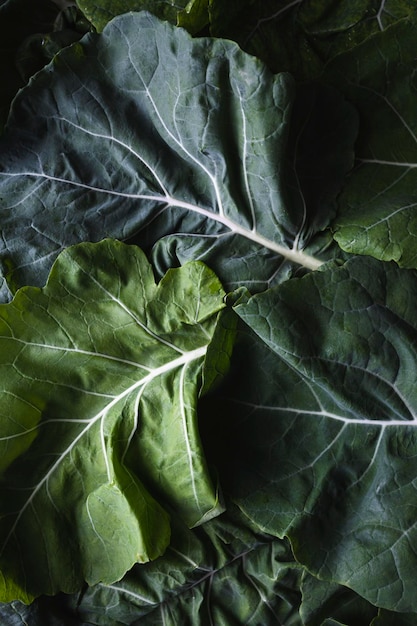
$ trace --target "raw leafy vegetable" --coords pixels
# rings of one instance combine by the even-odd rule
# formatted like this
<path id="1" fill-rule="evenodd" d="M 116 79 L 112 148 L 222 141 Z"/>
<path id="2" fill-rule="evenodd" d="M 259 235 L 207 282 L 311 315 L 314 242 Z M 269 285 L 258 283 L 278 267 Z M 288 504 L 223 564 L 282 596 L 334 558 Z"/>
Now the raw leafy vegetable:
<path id="1" fill-rule="evenodd" d="M 58 50 L 78 39 L 85 33 L 88 27 L 74 6 L 64 10 L 59 10 L 58 3 L 51 0 L 39 0 L 35 3 L 31 0 L 8 0 L 0 5 L 0 72 L 2 79 L 2 90 L 0 96 L 0 135 L 8 115 L 10 104 L 19 89 L 24 86 L 32 75 L 47 64 Z"/>
<path id="2" fill-rule="evenodd" d="M 85 15 L 100 32 L 111 19 L 117 16 L 130 11 L 150 11 L 158 17 L 187 28 L 189 32 L 194 33 L 204 28 L 208 21 L 208 0 L 178 0 L 175 2 L 172 0 L 78 0 L 78 5 Z"/>
<path id="3" fill-rule="evenodd" d="M 58 12 L 57 7 L 49 0 L 39 0 L 35 8 L 33 2 L 22 0 L 16 0 L 12 3 L 10 0 L 0 5 L 0 69 L 2 80 L 2 89 L 0 99 L 0 133 L 9 112 L 10 103 L 18 90 L 24 83 L 16 67 L 16 57 L 19 47 L 29 36 L 39 32 L 51 30 L 53 22 Z"/>
<path id="4" fill-rule="evenodd" d="M 249 283 L 253 290 L 263 288 L 289 274 L 288 263 L 316 269 L 321 261 L 304 250 L 315 233 L 327 225 L 331 216 L 325 211 L 347 170 L 351 168 L 357 119 L 350 106 L 333 94 L 329 101 L 339 105 L 322 143 L 330 149 L 320 154 L 319 163 L 328 162 L 335 153 L 331 135 L 342 128 L 340 147 L 331 170 L 319 191 L 320 216 L 317 224 L 314 211 L 310 217 L 293 168 L 295 159 L 302 161 L 298 146 L 305 145 L 304 132 L 315 133 L 318 110 L 309 102 L 306 113 L 298 114 L 303 126 L 293 131 L 294 145 L 288 153 L 288 132 L 295 85 L 288 75 L 273 76 L 263 64 L 243 53 L 234 43 L 221 40 L 197 39 L 146 14 L 127 14 L 111 22 L 101 36 L 92 35 L 57 56 L 53 66 L 35 76 L 29 89 L 16 99 L 0 155 L 0 178 L 3 268 L 12 288 L 25 284 L 42 284 L 58 251 L 80 240 L 98 240 L 103 237 L 132 238 L 145 248 L 155 244 L 156 265 L 164 271 L 175 256 L 182 262 L 199 257 L 211 265 L 227 288 Z"/>
<path id="5" fill-rule="evenodd" d="M 416 292 L 414 166 L 417 161 L 415 71 L 416 8 L 411 0 L 320 0 L 148 2 L 81 0 L 79 6 L 98 31 L 56 55 L 14 100 L 0 149 L 1 300 L 14 300 L 0 308 L 2 381 L 0 429 L 8 429 L 3 440 L 0 527 L 4 541 L 0 581 L 4 591 L 0 617 L 9 626 L 188 624 L 319 626 L 409 626 L 417 621 L 415 535 Z M 267 62 L 269 69 L 229 40 L 197 38 L 148 14 L 122 12 L 145 7 L 196 34 L 204 25 L 212 35 L 228 37 Z M 108 546 L 102 552 L 87 513 L 93 500 L 101 509 L 92 523 Z M 73 595 L 41 596 L 27 606 L 14 599 L 72 590 Z M 101 498 L 116 493 L 116 506 L 109 508 Z M 122 304 L 103 296 L 101 286 Z"/>
<path id="6" fill-rule="evenodd" d="M 173 626 L 182 623 L 198 626 L 211 623 L 221 626 L 255 625 L 260 624 L 267 626 L 282 623 L 291 626 L 299 625 L 298 608 L 300 601 L 299 584 L 301 569 L 293 560 L 288 543 L 261 533 L 251 525 L 229 505 L 229 512 L 193 531 L 179 525 L 173 529 L 173 538 L 164 558 L 142 566 L 136 566 L 122 582 L 111 586 L 100 585 L 87 591 L 79 604 L 79 615 L 88 623 L 105 625 L 138 623 L 143 624 L 162 624 Z M 102 607 L 100 613 L 96 607 Z"/>
<path id="7" fill-rule="evenodd" d="M 223 0 L 210 0 L 211 33 L 216 36 L 227 37 L 239 42 L 242 48 L 262 59 L 275 71 L 289 71 L 300 80 L 310 80 L 318 77 L 328 61 L 341 53 L 354 48 L 363 41 L 412 15 L 416 8 L 414 0 L 236 0 L 226 9 Z"/>
<path id="8" fill-rule="evenodd" d="M 75 591 L 83 582 L 115 582 L 136 562 L 148 561 L 163 553 L 169 541 L 169 518 L 151 494 L 166 502 L 190 525 L 199 524 L 222 511 L 203 456 L 196 423 L 196 401 L 201 383 L 201 367 L 206 357 L 208 370 L 213 367 L 208 346 L 214 334 L 218 311 L 224 307 L 222 287 L 213 274 L 198 261 L 171 271 L 156 286 L 149 263 L 138 248 L 106 240 L 98 244 L 82 244 L 59 255 L 45 288 L 22 288 L 11 303 L 0 307 L 0 345 L 2 382 L 0 447 L 3 482 L 0 519 L 1 599 L 30 599 L 32 594 Z"/>
<path id="9" fill-rule="evenodd" d="M 417 227 L 415 194 L 417 158 L 417 124 L 415 86 L 415 52 L 412 40 L 416 31 L 416 20 L 401 21 L 386 32 L 378 34 L 366 41 L 353 52 L 341 56 L 327 68 L 327 77 L 358 107 L 363 131 L 360 135 L 357 147 L 357 161 L 359 166 L 353 174 L 340 200 L 340 204 L 343 209 L 335 225 L 335 238 L 343 248 L 350 252 L 368 254 L 384 260 L 394 260 L 404 267 L 417 267 L 416 235 Z"/>
<path id="10" fill-rule="evenodd" d="M 264 529 L 280 536 L 289 535 L 297 558 L 322 579 L 336 581 L 352 588 L 378 606 L 404 611 L 417 610 L 412 573 L 417 565 L 411 546 L 417 542 L 414 513 L 416 440 L 415 427 L 417 408 L 415 377 L 417 359 L 414 347 L 417 335 L 416 273 L 369 259 L 355 258 L 340 267 L 329 268 L 297 280 L 288 281 L 279 288 L 265 292 L 236 307 L 240 316 L 280 358 L 270 358 L 247 399 L 243 388 L 236 401 L 252 416 L 236 416 L 233 430 L 239 433 L 235 446 L 246 444 L 245 459 L 251 459 L 244 481 L 235 471 L 229 473 L 232 481 L 236 480 L 242 493 L 234 492 L 243 510 Z M 291 450 L 291 455 L 285 459 L 284 450 Z M 244 434 L 241 419 L 248 429 Z"/>

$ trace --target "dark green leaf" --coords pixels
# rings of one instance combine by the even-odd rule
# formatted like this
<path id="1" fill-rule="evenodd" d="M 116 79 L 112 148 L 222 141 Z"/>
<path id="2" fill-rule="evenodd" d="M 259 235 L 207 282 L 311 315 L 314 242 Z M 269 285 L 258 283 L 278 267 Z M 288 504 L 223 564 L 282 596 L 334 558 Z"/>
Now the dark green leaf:
<path id="1" fill-rule="evenodd" d="M 299 80 L 310 80 L 319 76 L 324 65 L 339 54 L 355 47 L 374 34 L 382 31 L 413 14 L 417 8 L 413 0 L 354 0 L 342 2 L 337 0 L 234 0 L 226 4 L 220 0 L 211 0 L 210 6 L 211 18 L 211 31 L 213 35 L 230 38 L 238 42 L 242 48 L 264 60 L 273 71 L 289 71 Z"/>
<path id="2" fill-rule="evenodd" d="M 294 82 L 286 75 L 273 76 L 262 63 L 247 55 L 231 42 L 201 38 L 193 40 L 187 33 L 144 13 L 133 13 L 114 19 L 100 35 L 92 35 L 56 56 L 54 64 L 38 74 L 17 100 L 0 151 L 0 206 L 3 268 L 12 289 L 21 284 L 40 284 L 61 248 L 81 240 L 98 240 L 106 236 L 129 238 L 147 249 L 157 241 L 165 256 L 173 241 L 160 239 L 175 233 L 175 241 L 184 239 L 190 257 L 206 259 L 214 249 L 217 262 L 213 268 L 229 289 L 249 280 L 264 286 L 279 280 L 282 263 L 315 269 L 322 262 L 303 251 L 304 235 L 316 229 L 314 212 L 312 226 L 303 201 L 294 202 L 294 174 L 288 176 L 287 145 Z M 355 122 L 348 121 L 348 138 L 340 142 L 348 151 L 337 160 L 346 169 L 352 156 Z M 331 187 L 343 174 L 331 172 Z M 326 219 L 321 205 L 319 223 L 322 228 Z M 341 117 L 348 119 L 347 105 L 341 106 Z M 162 88 L 167 97 L 160 98 Z M 254 259 L 258 266 L 252 271 Z"/>
<path id="3" fill-rule="evenodd" d="M 350 53 L 339 56 L 326 70 L 325 79 L 335 84 L 358 109 L 360 116 L 360 127 L 356 154 L 358 166 L 350 178 L 340 199 L 339 215 L 334 226 L 336 241 L 348 252 L 368 254 L 383 260 L 394 260 L 404 267 L 417 267 L 417 249 L 415 243 L 417 234 L 416 205 L 415 197 L 417 157 L 417 98 L 415 92 L 416 57 L 414 43 L 416 31 L 416 22 L 409 20 L 398 23 L 384 32 L 369 39 Z"/>
<path id="4" fill-rule="evenodd" d="M 39 0 L 35 3 L 31 0 L 8 0 L 0 5 L 0 74 L 2 82 L 0 97 L 0 135 L 8 115 L 11 102 L 17 92 L 26 83 L 26 76 L 22 76 L 18 70 L 16 59 L 20 46 L 34 34 L 50 32 L 53 28 L 54 22 L 58 14 L 58 7 L 50 0 Z M 39 69 L 45 65 L 45 61 L 40 64 L 36 64 L 35 71 Z"/>
<path id="5" fill-rule="evenodd" d="M 417 274 L 367 258 L 354 258 L 341 267 L 333 265 L 298 280 L 294 279 L 236 306 L 236 310 L 265 343 L 264 349 L 252 341 L 241 346 L 232 367 L 235 382 L 223 392 L 219 419 L 231 428 L 223 446 L 210 453 L 219 465 L 223 465 L 222 481 L 248 515 L 268 532 L 290 537 L 297 558 L 320 578 L 350 587 L 374 605 L 404 612 L 417 610 L 413 573 L 417 565 L 412 547 L 417 540 L 415 521 L 415 484 L 417 449 L 416 429 L 417 395 L 414 373 L 417 367 L 417 312 L 416 308 Z"/>
<path id="6" fill-rule="evenodd" d="M 369 626 L 373 618 L 377 615 L 378 609 L 359 596 L 352 590 L 337 584 L 333 584 L 326 581 L 321 581 L 307 572 L 304 572 L 301 582 L 302 601 L 300 609 L 300 614 L 304 626 L 321 626 L 326 623 L 326 620 L 333 619 L 349 626 Z"/>
<path id="7" fill-rule="evenodd" d="M 300 595 L 298 591 L 301 569 L 294 561 L 287 542 L 265 535 L 250 526 L 244 517 L 229 509 L 227 513 L 192 531 L 178 524 L 174 525 L 172 541 L 164 557 L 148 564 L 137 566 L 120 582 L 110 586 L 100 585 L 90 589 L 83 595 L 78 612 L 82 619 L 91 624 L 105 626 L 204 626 L 212 624 L 218 626 L 279 626 L 301 626 L 298 610 Z"/>
<path id="8" fill-rule="evenodd" d="M 178 23 L 182 26 L 187 28 L 191 32 L 196 32 L 202 29 L 208 23 L 208 0 L 95 0 L 78 0 L 77 4 L 87 18 L 95 26 L 98 31 L 102 31 L 110 20 L 119 15 L 132 11 L 149 11 L 161 19 L 167 20 L 174 24 Z"/>

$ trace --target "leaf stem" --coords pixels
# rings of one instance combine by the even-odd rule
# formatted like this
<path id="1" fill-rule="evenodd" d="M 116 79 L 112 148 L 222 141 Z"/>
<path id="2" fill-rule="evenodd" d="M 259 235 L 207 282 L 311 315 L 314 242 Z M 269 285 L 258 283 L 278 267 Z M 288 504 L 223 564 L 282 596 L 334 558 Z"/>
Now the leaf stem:
<path id="1" fill-rule="evenodd" d="M 227 227 L 232 232 L 238 234 L 272 251 L 288 260 L 298 264 L 308 269 L 315 270 L 319 268 L 324 262 L 297 249 L 290 249 L 265 237 L 255 230 L 248 229 L 242 226 L 223 215 L 186 202 L 179 201 L 171 197 L 167 197 L 166 200 L 169 206 L 175 206 L 187 209 L 199 214 L 203 215 L 220 223 Z"/>

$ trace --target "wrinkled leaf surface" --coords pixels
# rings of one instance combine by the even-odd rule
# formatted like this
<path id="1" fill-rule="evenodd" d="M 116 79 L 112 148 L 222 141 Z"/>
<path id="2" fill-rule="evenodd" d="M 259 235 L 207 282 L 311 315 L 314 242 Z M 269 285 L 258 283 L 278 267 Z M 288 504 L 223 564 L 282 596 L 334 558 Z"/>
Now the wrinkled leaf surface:
<path id="1" fill-rule="evenodd" d="M 309 214 L 304 202 L 294 202 L 294 174 L 288 174 L 287 145 L 294 84 L 288 74 L 272 75 L 262 63 L 243 53 L 235 43 L 205 38 L 193 39 L 185 32 L 144 13 L 130 13 L 113 20 L 100 35 L 90 35 L 57 56 L 53 64 L 40 73 L 14 103 L 14 113 L 0 149 L 0 212 L 2 228 L 2 266 L 12 291 L 22 284 L 40 284 L 59 250 L 81 240 L 98 240 L 106 236 L 133 240 L 146 249 L 158 241 L 158 255 L 165 257 L 173 239 L 162 240 L 165 235 L 176 235 L 176 242 L 184 237 L 188 258 L 204 258 L 215 248 L 215 271 L 228 288 L 252 280 L 264 285 L 275 281 L 285 260 L 310 269 L 318 267 L 321 261 L 302 251 L 307 239 L 301 235 L 317 231 L 313 221 L 309 230 Z M 346 171 L 350 166 L 355 124 L 348 120 L 347 155 L 337 159 Z M 347 117 L 344 103 L 340 115 Z"/>
<path id="2" fill-rule="evenodd" d="M 164 557 L 151 563 L 135 567 L 123 580 L 113 585 L 99 585 L 89 590 L 82 597 L 77 614 L 88 623 L 103 626 L 129 625 L 176 626 L 182 624 L 189 626 L 241 626 L 241 624 L 271 626 L 282 623 L 288 626 L 301 626 L 298 610 L 300 600 L 299 585 L 301 569 L 294 561 L 287 542 L 262 533 L 250 525 L 244 517 L 230 510 L 226 513 L 196 529 L 190 530 L 178 524 L 174 526 L 171 544 Z"/>
<path id="3" fill-rule="evenodd" d="M 234 446 L 236 450 L 226 461 L 225 450 L 214 453 L 226 466 L 222 476 L 242 508 L 266 531 L 290 537 L 297 558 L 320 578 L 350 587 L 374 605 L 404 612 L 416 611 L 413 572 L 416 566 L 412 545 L 417 541 L 414 509 L 417 448 L 416 430 L 417 396 L 415 383 L 417 327 L 416 303 L 417 279 L 415 272 L 366 258 L 354 258 L 341 267 L 333 265 L 298 280 L 294 279 L 235 307 L 237 312 L 269 348 L 259 347 L 257 343 L 239 344 L 241 352 L 233 368 L 236 383 L 228 391 L 229 398 L 221 418 L 231 429 L 224 447 Z M 242 367 L 242 353 L 252 354 Z"/>
<path id="4" fill-rule="evenodd" d="M 201 29 L 208 22 L 208 13 L 207 8 L 208 0 L 178 0 L 175 2 L 172 0 L 78 0 L 77 4 L 84 14 L 96 28 L 98 31 L 102 31 L 109 21 L 115 17 L 124 13 L 135 11 L 150 11 L 159 18 L 169 21 L 174 24 L 181 21 L 180 25 L 188 27 L 189 32 L 194 32 Z M 180 16 L 184 16 L 184 19 L 180 20 Z"/>
<path id="5" fill-rule="evenodd" d="M 368 40 L 349 54 L 340 56 L 327 68 L 326 75 L 358 108 L 361 122 L 356 154 L 358 166 L 351 176 L 340 199 L 339 215 L 334 227 L 336 240 L 348 252 L 367 254 L 386 261 L 393 260 L 405 267 L 417 267 L 416 239 L 417 235 L 416 206 L 415 196 L 417 157 L 417 100 L 415 92 L 415 73 L 416 65 L 413 41 L 416 30 L 416 22 L 412 20 L 400 22 L 385 32 Z"/>
<path id="6" fill-rule="evenodd" d="M 197 426 L 196 401 L 202 383 L 201 372 L 203 361 L 219 357 L 207 354 L 219 312 L 224 307 L 222 286 L 212 272 L 199 262 L 172 271 L 156 286 L 149 263 L 139 248 L 106 239 L 98 244 L 83 244 L 70 248 L 58 257 L 45 288 L 22 288 L 10 304 L 0 306 L 1 433 L 0 438 L 1 503 L 0 544 L 1 572 L 1 599 L 30 599 L 32 594 L 75 591 L 83 582 L 115 582 L 137 561 L 148 561 L 163 553 L 169 541 L 169 518 L 163 507 L 164 501 L 191 527 L 219 513 L 222 509 L 206 465 Z"/>

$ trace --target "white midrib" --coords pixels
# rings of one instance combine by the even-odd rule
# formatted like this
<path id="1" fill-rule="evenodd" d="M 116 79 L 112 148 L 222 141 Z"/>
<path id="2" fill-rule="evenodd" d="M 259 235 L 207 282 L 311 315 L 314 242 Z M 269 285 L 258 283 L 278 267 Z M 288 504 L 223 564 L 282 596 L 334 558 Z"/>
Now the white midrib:
<path id="1" fill-rule="evenodd" d="M 203 215 L 220 223 L 231 231 L 248 239 L 286 258 L 287 259 L 312 270 L 318 269 L 324 262 L 312 256 L 306 254 L 296 249 L 290 249 L 283 246 L 272 241 L 258 233 L 255 229 L 250 230 L 242 226 L 231 220 L 224 215 L 215 214 L 209 210 L 169 197 L 164 201 L 171 206 L 175 206 L 187 209 L 199 214 Z"/>
<path id="2" fill-rule="evenodd" d="M 83 183 L 62 178 L 34 172 L 21 172 L 18 174 L 9 174 L 9 176 L 31 176 L 79 187 L 93 191 L 127 198 L 145 200 L 156 202 L 172 207 L 183 208 L 197 214 L 203 215 L 209 219 L 221 224 L 232 232 L 258 244 L 265 248 L 270 250 L 290 261 L 309 269 L 314 270 L 318 269 L 324 262 L 297 249 L 288 248 L 273 241 L 262 235 L 254 229 L 249 229 L 242 226 L 227 217 L 223 214 L 214 212 L 199 206 L 179 200 L 169 195 L 133 194 L 104 189 L 88 185 Z"/>
<path id="3" fill-rule="evenodd" d="M 94 187 L 78 181 L 74 181 L 49 175 L 44 172 L 22 172 L 9 175 L 14 176 L 26 175 L 80 187 L 93 191 L 121 197 L 154 201 L 173 207 L 179 207 L 204 216 L 221 224 L 231 231 L 272 251 L 288 260 L 312 270 L 317 269 L 324 263 L 318 259 L 301 251 L 295 247 L 299 236 L 294 239 L 294 247 L 290 248 L 280 245 L 258 233 L 255 226 L 251 229 L 245 228 L 229 218 L 225 214 L 220 191 L 215 175 L 206 168 L 183 144 L 171 131 L 160 113 L 152 96 L 145 82 L 143 81 L 144 88 L 157 116 L 165 131 L 183 153 L 203 171 L 210 181 L 215 193 L 218 209 L 217 213 L 177 199 L 171 196 L 157 172 L 144 157 L 125 142 L 115 137 L 87 129 L 66 118 L 57 118 L 83 133 L 113 142 L 127 150 L 130 154 L 146 167 L 155 179 L 162 193 L 161 195 L 133 194 Z M 244 165 L 244 175 L 246 194 L 250 207 L 253 224 L 255 224 L 255 212 L 248 179 L 248 173 Z M 247 147 L 246 134 L 246 118 L 241 101 L 242 121 L 245 136 L 243 159 L 244 164 Z M 300 3 L 302 0 L 295 0 L 290 6 Z"/>
<path id="4" fill-rule="evenodd" d="M 324 418 L 341 422 L 346 425 L 352 425 L 354 424 L 362 426 L 382 427 L 384 429 L 388 427 L 417 427 L 417 419 L 407 420 L 395 419 L 391 420 L 387 420 L 363 418 L 354 418 L 348 417 L 325 410 L 318 411 L 294 407 L 278 406 L 262 405 L 243 401 L 235 398 L 233 402 L 256 409 L 265 410 L 276 412 L 293 414 L 297 416 L 302 416 Z"/>
<path id="5" fill-rule="evenodd" d="M 14 522 L 0 549 L 0 557 L 8 545 L 8 543 L 26 510 L 30 507 L 39 491 L 47 484 L 49 479 L 57 469 L 62 462 L 71 452 L 77 444 L 96 423 L 104 418 L 115 405 L 136 390 L 143 388 L 154 379 L 168 372 L 188 364 L 204 356 L 207 350 L 207 345 L 205 345 L 185 353 L 173 360 L 168 362 L 153 370 L 143 378 L 135 383 L 115 397 L 96 415 L 89 419 L 87 425 L 63 452 L 43 477 L 34 488 L 30 495 L 18 513 Z M 103 449 L 109 480 L 111 476 L 105 449 Z M 189 466 L 192 471 L 192 460 L 190 457 L 189 462 Z M 189 449 L 187 440 L 187 450 Z"/>

